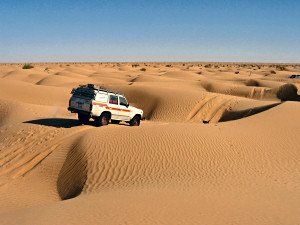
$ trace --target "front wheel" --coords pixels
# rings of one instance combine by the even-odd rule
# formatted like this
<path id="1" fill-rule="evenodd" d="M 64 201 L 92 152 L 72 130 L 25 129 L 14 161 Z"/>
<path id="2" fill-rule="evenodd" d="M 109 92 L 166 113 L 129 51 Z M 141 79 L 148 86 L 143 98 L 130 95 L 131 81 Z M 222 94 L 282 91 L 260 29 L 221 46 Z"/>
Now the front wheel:
<path id="1" fill-rule="evenodd" d="M 101 126 L 108 125 L 110 118 L 109 114 L 105 113 L 104 113 L 97 119 L 96 120 L 96 124 L 97 126 Z"/>
<path id="2" fill-rule="evenodd" d="M 129 122 L 130 126 L 139 126 L 140 124 L 140 117 L 138 116 L 134 116 L 130 122 L 130 124 Z"/>

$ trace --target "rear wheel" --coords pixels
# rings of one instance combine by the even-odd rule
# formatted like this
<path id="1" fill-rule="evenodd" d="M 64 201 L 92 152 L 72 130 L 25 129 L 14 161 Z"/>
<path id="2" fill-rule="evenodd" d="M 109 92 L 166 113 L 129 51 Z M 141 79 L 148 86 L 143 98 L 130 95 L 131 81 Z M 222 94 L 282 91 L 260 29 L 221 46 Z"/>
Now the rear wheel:
<path id="1" fill-rule="evenodd" d="M 110 118 L 109 114 L 107 113 L 103 113 L 96 121 L 97 126 L 103 126 L 108 125 Z"/>
<path id="2" fill-rule="evenodd" d="M 130 124 L 129 122 L 130 126 L 139 126 L 140 124 L 140 117 L 138 116 L 134 116 L 130 122 Z"/>
<path id="3" fill-rule="evenodd" d="M 121 122 L 118 120 L 111 120 L 111 123 L 114 124 L 119 124 Z"/>
<path id="4" fill-rule="evenodd" d="M 81 124 L 87 124 L 89 121 L 89 116 L 87 115 L 82 114 L 78 113 L 78 118 Z"/>

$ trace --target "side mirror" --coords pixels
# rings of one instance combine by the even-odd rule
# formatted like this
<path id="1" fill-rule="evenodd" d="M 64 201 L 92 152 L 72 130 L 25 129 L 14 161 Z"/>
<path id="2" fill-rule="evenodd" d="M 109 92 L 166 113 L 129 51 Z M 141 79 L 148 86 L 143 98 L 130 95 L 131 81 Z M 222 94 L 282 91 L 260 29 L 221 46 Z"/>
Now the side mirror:
<path id="1" fill-rule="evenodd" d="M 126 106 L 128 109 L 129 105 L 129 104 L 127 104 Z"/>

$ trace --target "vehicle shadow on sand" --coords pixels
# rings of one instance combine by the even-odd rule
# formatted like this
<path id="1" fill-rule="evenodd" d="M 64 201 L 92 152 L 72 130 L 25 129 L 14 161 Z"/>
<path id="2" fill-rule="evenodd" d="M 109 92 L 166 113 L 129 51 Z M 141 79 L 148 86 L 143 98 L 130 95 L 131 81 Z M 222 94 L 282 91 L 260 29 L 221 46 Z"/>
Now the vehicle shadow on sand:
<path id="1" fill-rule="evenodd" d="M 42 119 L 32 120 L 24 122 L 22 123 L 27 123 L 40 125 L 53 127 L 60 128 L 70 128 L 83 125 L 76 119 L 72 119 L 58 118 L 45 118 L 47 119 Z"/>
<path id="2" fill-rule="evenodd" d="M 79 121 L 80 120 L 75 119 L 57 118 L 44 118 L 46 119 L 41 119 L 26 121 L 22 123 L 26 123 L 35 124 L 39 125 L 52 127 L 61 128 L 70 128 L 78 126 L 83 126 Z M 96 124 L 96 122 L 92 120 L 90 120 L 85 126 L 91 126 L 98 127 Z M 126 126 L 130 126 L 127 124 L 119 123 L 121 124 L 115 124 L 117 125 Z M 110 124 L 108 125 L 116 125 L 114 124 L 108 123 Z"/>

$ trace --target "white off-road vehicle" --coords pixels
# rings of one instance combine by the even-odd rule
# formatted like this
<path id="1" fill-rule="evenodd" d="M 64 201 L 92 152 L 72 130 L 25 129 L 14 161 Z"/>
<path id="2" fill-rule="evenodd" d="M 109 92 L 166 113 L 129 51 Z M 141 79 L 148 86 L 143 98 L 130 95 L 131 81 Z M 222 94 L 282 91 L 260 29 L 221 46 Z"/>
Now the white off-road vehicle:
<path id="1" fill-rule="evenodd" d="M 68 110 L 74 113 L 78 113 L 78 117 L 79 121 L 83 124 L 87 124 L 90 118 L 95 119 L 96 125 L 100 126 L 107 125 L 111 119 L 112 124 L 117 124 L 121 121 L 124 121 L 128 123 L 132 126 L 139 126 L 141 120 L 143 116 L 143 110 L 130 106 L 129 105 L 123 93 L 112 91 L 105 89 L 93 84 L 88 84 L 86 85 L 81 85 L 77 88 L 72 90 L 71 94 L 73 94 L 69 101 L 69 105 Z"/>

